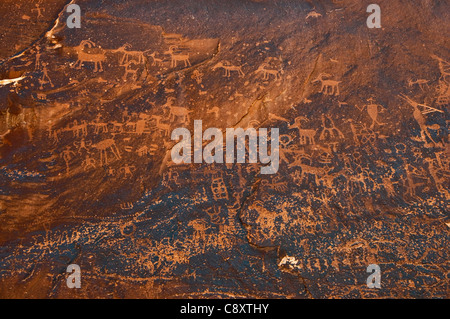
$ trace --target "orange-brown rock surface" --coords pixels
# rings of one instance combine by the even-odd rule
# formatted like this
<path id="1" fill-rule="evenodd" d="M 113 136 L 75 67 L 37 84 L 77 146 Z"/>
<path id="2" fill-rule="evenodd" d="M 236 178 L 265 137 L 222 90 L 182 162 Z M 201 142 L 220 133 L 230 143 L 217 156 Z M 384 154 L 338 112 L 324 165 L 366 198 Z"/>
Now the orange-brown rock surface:
<path id="1" fill-rule="evenodd" d="M 330 1 L 252 0 L 76 1 L 81 9 L 81 28 L 66 27 L 68 1 L 1 1 L 0 5 L 0 263 L 0 298 L 241 298 L 449 298 L 449 150 L 450 48 L 448 43 L 450 4 L 446 1 L 380 0 L 382 28 L 367 28 L 367 2 L 354 0 Z M 261 175 L 262 163 L 206 163 L 176 164 L 171 160 L 172 131 L 183 126 L 193 132 L 195 120 L 202 120 L 203 128 L 280 129 L 279 169 L 275 174 Z M 66 267 L 74 263 L 81 267 L 82 289 L 68 289 Z M 381 267 L 381 290 L 366 287 L 367 267 L 373 263 Z"/>

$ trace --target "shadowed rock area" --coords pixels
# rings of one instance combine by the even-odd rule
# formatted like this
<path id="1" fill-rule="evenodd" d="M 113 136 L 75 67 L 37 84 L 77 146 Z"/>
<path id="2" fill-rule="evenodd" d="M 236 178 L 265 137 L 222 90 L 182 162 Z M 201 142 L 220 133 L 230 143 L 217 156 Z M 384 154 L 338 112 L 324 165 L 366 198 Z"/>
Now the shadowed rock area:
<path id="1" fill-rule="evenodd" d="M 71 29 L 66 26 L 68 1 L 5 1 L 1 2 L 0 95 L 0 298 L 449 298 L 449 156 L 450 48 L 448 43 L 450 6 L 448 1 L 380 0 L 382 28 L 369 29 L 366 24 L 369 1 L 346 0 L 336 1 L 244 0 L 76 1 L 82 10 L 81 29 Z M 217 128 L 225 134 L 227 128 L 279 129 L 279 170 L 274 174 L 261 174 L 262 163 L 217 163 L 175 164 L 170 157 L 177 141 L 170 138 L 174 129 L 186 127 L 193 136 L 195 120 L 202 120 L 202 129 Z M 82 289 L 68 289 L 66 267 L 74 263 L 81 267 Z M 381 289 L 367 288 L 367 267 L 373 263 L 381 267 Z"/>

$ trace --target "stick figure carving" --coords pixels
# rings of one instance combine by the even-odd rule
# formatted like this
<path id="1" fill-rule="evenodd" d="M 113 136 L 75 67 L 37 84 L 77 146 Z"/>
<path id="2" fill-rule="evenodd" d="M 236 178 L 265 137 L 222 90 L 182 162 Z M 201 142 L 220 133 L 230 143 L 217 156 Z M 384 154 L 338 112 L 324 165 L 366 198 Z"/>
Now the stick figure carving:
<path id="1" fill-rule="evenodd" d="M 43 75 L 42 76 L 39 80 L 40 85 L 41 84 L 40 88 L 41 90 L 43 89 L 43 85 L 48 83 L 52 86 L 50 87 L 54 87 L 54 85 L 51 80 L 48 74 L 48 70 L 47 67 L 48 63 L 41 63 L 42 67 L 42 71 Z"/>
<path id="2" fill-rule="evenodd" d="M 37 4 L 36 2 L 34 9 L 31 9 L 32 12 L 37 12 L 37 18 L 42 18 L 44 17 L 42 13 L 44 10 L 45 12 L 45 8 L 40 7 L 38 2 Z"/>
<path id="3" fill-rule="evenodd" d="M 35 62 L 35 70 L 36 70 L 40 69 L 41 65 L 41 59 L 42 53 L 41 55 L 40 47 L 38 46 L 36 47 Z"/>

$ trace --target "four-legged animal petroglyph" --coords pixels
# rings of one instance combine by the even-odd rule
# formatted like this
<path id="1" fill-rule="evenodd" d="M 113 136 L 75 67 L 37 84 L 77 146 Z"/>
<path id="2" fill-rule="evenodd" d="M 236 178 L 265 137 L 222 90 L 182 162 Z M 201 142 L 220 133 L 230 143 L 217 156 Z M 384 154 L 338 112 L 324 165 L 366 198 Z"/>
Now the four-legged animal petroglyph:
<path id="1" fill-rule="evenodd" d="M 92 147 L 100 151 L 100 163 L 101 165 L 106 164 L 108 164 L 108 150 L 113 154 L 116 159 L 120 159 L 121 157 L 120 153 L 118 149 L 114 140 L 115 139 L 107 139 L 95 144 L 93 144 Z"/>
<path id="2" fill-rule="evenodd" d="M 190 54 L 184 54 L 177 52 L 178 48 L 177 46 L 173 45 L 171 46 L 170 46 L 168 51 L 165 52 L 165 54 L 167 54 L 171 56 L 171 67 L 173 68 L 177 66 L 177 62 L 184 62 L 184 66 L 187 67 L 187 66 L 191 66 L 189 55 Z"/>
<path id="3" fill-rule="evenodd" d="M 159 66 L 163 65 L 164 62 L 163 59 L 157 58 L 156 55 L 157 52 L 155 51 L 156 52 L 152 52 L 154 53 L 147 55 L 152 58 L 152 66 Z"/>
<path id="4" fill-rule="evenodd" d="M 328 95 L 334 95 L 338 96 L 340 94 L 339 87 L 339 83 L 341 83 L 341 81 L 329 80 L 323 78 L 326 77 L 330 77 L 332 76 L 326 73 L 320 73 L 318 77 L 314 80 L 313 79 L 312 83 L 321 82 L 321 88 L 320 92 L 325 94 Z"/>
<path id="5" fill-rule="evenodd" d="M 408 81 L 408 85 L 409 87 L 413 87 L 414 85 L 418 85 L 421 90 L 424 91 L 424 88 L 428 86 L 427 83 L 430 81 L 422 79 L 415 80 L 417 81 L 412 81 L 410 78 Z"/>
<path id="6" fill-rule="evenodd" d="M 224 77 L 229 77 L 231 76 L 231 72 L 237 72 L 241 77 L 245 76 L 244 72 L 243 72 L 241 67 L 239 66 L 232 65 L 230 62 L 226 61 L 224 61 L 217 63 L 212 69 L 212 71 L 214 71 L 219 68 L 223 68 L 225 71 Z"/>
<path id="7" fill-rule="evenodd" d="M 271 74 L 272 75 L 273 75 L 275 80 L 280 80 L 281 78 L 280 72 L 278 70 L 270 69 L 266 68 L 270 65 L 266 64 L 268 63 L 264 63 L 259 66 L 259 68 L 254 72 L 257 73 L 263 73 L 263 80 L 269 80 Z"/>
<path id="8" fill-rule="evenodd" d="M 124 45 L 117 49 L 110 51 L 113 53 L 120 53 L 124 54 L 119 64 L 123 65 L 127 63 L 132 60 L 137 64 L 142 64 L 146 63 L 146 57 L 144 53 L 148 52 L 146 51 L 129 51 L 130 47 L 131 49 L 131 44 L 127 43 L 126 43 Z"/>
<path id="9" fill-rule="evenodd" d="M 122 78 L 124 82 L 125 81 L 126 81 L 128 77 L 128 75 L 131 75 L 133 81 L 137 81 L 138 77 L 138 69 L 132 67 L 140 64 L 133 60 L 131 60 L 120 65 L 123 66 L 125 68 L 125 72 Z"/>
<path id="10" fill-rule="evenodd" d="M 170 121 L 174 121 L 178 118 L 182 119 L 183 124 L 184 123 L 189 123 L 190 121 L 189 114 L 193 112 L 184 107 L 175 106 L 173 105 L 174 101 L 175 100 L 171 97 L 163 107 L 165 107 L 169 109 L 169 117 Z"/>
<path id="11" fill-rule="evenodd" d="M 306 20 L 308 20 L 310 18 L 317 18 L 322 16 L 321 14 L 315 11 L 312 11 L 308 13 L 305 19 Z"/>
<path id="12" fill-rule="evenodd" d="M 299 136 L 300 140 L 300 145 L 316 144 L 315 143 L 315 139 L 314 138 L 317 132 L 316 130 L 308 129 L 304 129 L 300 128 L 302 127 L 301 121 L 308 121 L 307 117 L 300 116 L 295 119 L 295 120 L 294 124 L 289 125 L 288 128 L 290 129 L 294 128 L 298 129 Z"/>
<path id="13" fill-rule="evenodd" d="M 156 120 L 156 125 L 157 129 L 158 129 L 164 133 L 163 136 L 168 136 L 170 131 L 170 125 L 161 122 L 162 116 L 153 115 L 150 117 Z"/>
<path id="14" fill-rule="evenodd" d="M 73 68 L 80 69 L 84 63 L 94 63 L 94 72 L 103 71 L 103 67 L 102 62 L 106 62 L 106 56 L 104 52 L 100 53 L 87 53 L 84 51 L 86 47 L 91 48 L 95 47 L 95 43 L 89 40 L 82 40 L 80 44 L 74 48 L 78 56 L 78 58 Z"/>

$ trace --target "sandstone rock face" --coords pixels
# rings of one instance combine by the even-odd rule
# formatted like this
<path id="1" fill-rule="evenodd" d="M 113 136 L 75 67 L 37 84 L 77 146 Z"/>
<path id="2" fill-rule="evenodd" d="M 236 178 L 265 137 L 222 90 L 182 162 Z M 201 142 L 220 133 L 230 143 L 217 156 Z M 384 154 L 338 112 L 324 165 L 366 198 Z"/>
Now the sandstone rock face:
<path id="1" fill-rule="evenodd" d="M 381 28 L 367 28 L 367 2 L 354 0 L 331 1 L 251 0 L 76 1 L 81 9 L 81 28 L 67 28 L 67 1 L 54 0 L 41 2 L 7 1 L 1 2 L 0 102 L 0 296 L 6 298 L 235 298 L 449 298 L 449 152 L 450 48 L 448 43 L 450 6 L 448 1 L 432 0 L 424 1 L 380 0 Z M 174 129 L 185 128 L 194 135 L 195 120 L 202 120 L 202 130 L 217 128 L 225 134 L 227 128 L 279 129 L 279 168 L 275 174 L 261 174 L 262 162 L 250 163 L 174 163 L 171 152 L 178 141 L 171 139 Z M 81 267 L 82 289 L 68 289 L 66 267 L 74 263 Z M 381 266 L 381 290 L 367 287 L 368 265 Z"/>

